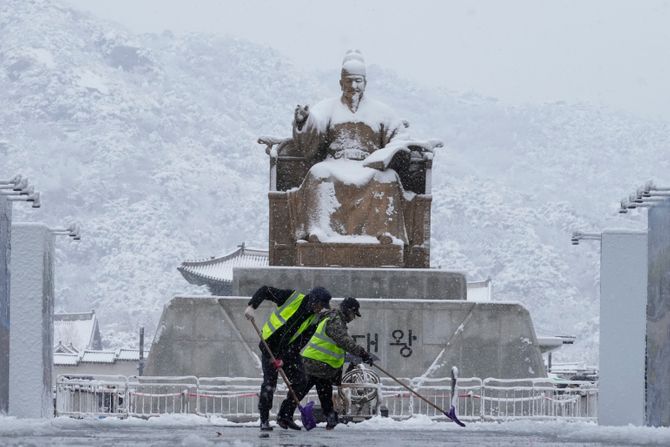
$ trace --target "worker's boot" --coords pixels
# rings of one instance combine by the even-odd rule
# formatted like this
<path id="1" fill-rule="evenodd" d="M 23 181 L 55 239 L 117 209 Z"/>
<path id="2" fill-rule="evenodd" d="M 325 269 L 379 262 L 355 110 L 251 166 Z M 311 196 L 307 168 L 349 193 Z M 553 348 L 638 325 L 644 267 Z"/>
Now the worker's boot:
<path id="1" fill-rule="evenodd" d="M 326 416 L 326 428 L 327 430 L 331 430 L 335 428 L 335 427 L 338 423 L 338 417 L 337 413 L 333 411 L 327 415 Z"/>
<path id="2" fill-rule="evenodd" d="M 289 429 L 301 431 L 301 427 L 296 424 L 292 419 L 279 417 L 277 420 L 277 425 L 284 429 Z"/>
<path id="3" fill-rule="evenodd" d="M 261 420 L 260 426 L 260 430 L 263 431 L 272 431 L 273 429 L 270 425 L 268 420 Z"/>

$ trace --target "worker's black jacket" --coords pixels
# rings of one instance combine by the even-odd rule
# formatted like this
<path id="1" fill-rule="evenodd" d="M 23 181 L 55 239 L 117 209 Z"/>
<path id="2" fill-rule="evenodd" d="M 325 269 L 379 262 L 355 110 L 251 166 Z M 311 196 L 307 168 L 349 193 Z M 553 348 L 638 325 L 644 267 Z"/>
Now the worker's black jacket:
<path id="1" fill-rule="evenodd" d="M 288 343 L 304 321 L 313 314 L 308 305 L 308 296 L 306 296 L 294 314 L 287 320 L 285 324 L 275 331 L 266 341 L 275 356 L 282 359 L 299 355 L 300 350 L 305 346 L 315 332 L 316 328 L 315 324 L 310 325 L 293 343 Z M 290 289 L 279 289 L 267 286 L 261 286 L 254 294 L 248 304 L 257 309 L 262 302 L 266 300 L 272 301 L 278 307 L 282 306 L 295 291 Z M 259 345 L 262 352 L 265 351 L 262 341 Z"/>

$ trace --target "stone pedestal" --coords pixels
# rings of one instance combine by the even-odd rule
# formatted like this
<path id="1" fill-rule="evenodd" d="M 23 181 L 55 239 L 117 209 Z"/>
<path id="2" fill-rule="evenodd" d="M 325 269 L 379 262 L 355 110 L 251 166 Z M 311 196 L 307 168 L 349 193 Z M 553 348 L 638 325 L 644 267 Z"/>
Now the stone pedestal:
<path id="1" fill-rule="evenodd" d="M 9 373 L 9 415 L 28 418 L 53 417 L 52 375 L 53 355 L 54 258 L 54 236 L 46 225 L 29 223 L 12 225 L 12 248 L 11 259 L 12 277 L 10 297 L 11 319 Z"/>
<path id="2" fill-rule="evenodd" d="M 670 267 L 670 198 L 664 202 L 649 209 L 648 218 L 648 295 L 646 332 L 647 346 L 646 373 L 646 425 L 670 427 Z"/>
<path id="3" fill-rule="evenodd" d="M 9 376 L 9 355 L 10 333 L 9 329 L 10 319 L 10 273 L 9 266 L 11 253 L 10 249 L 11 245 L 10 241 L 11 231 L 11 203 L 4 197 L 0 195 L 0 414 L 6 413 L 8 408 Z"/>
<path id="4" fill-rule="evenodd" d="M 610 231 L 603 231 L 601 240 L 600 331 L 599 356 L 600 360 L 599 376 L 598 421 L 600 425 L 643 425 L 645 408 L 645 372 L 642 366 L 645 361 L 645 337 L 647 294 L 647 234 L 642 232 Z"/>
<path id="5" fill-rule="evenodd" d="M 200 377 L 261 377 L 262 373 L 258 351 L 258 339 L 252 327 L 243 315 L 247 300 L 241 299 L 228 301 L 226 306 L 220 306 L 218 297 L 174 297 L 164 308 L 144 370 L 144 375 L 153 376 L 181 376 L 194 375 Z"/>
<path id="6" fill-rule="evenodd" d="M 465 276 L 460 273 L 433 269 L 273 267 L 235 268 L 233 274 L 233 297 L 176 297 L 165 307 L 149 357 L 146 370 L 146 375 L 176 375 L 260 377 L 258 336 L 243 314 L 251 295 L 262 285 L 306 291 L 315 286 L 324 286 L 332 292 L 331 307 L 336 307 L 344 296 L 354 296 L 360 300 L 362 317 L 349 324 L 349 332 L 361 345 L 378 357 L 381 365 L 401 377 L 447 377 L 453 364 L 459 366 L 462 376 L 509 378 L 547 377 L 529 313 L 518 303 L 478 303 L 466 301 L 467 286 Z M 268 301 L 257 309 L 257 321 L 261 326 L 275 306 Z"/>
<path id="7" fill-rule="evenodd" d="M 242 296 L 251 296 L 260 286 L 267 285 L 275 287 L 307 291 L 314 286 L 324 286 L 336 297 L 352 296 L 360 298 L 456 300 L 465 300 L 467 295 L 467 286 L 465 274 L 435 269 L 360 268 L 257 267 L 259 268 L 233 268 L 233 295 Z"/>
<path id="8" fill-rule="evenodd" d="M 546 377 L 543 362 L 532 323 L 527 310 L 517 303 L 476 303 L 461 301 L 401 299 L 371 299 L 361 298 L 361 316 L 349 325 L 349 332 L 359 344 L 380 358 L 379 363 L 399 377 L 448 377 L 451 366 L 459 365 L 462 377 L 480 377 L 513 378 Z M 250 297 L 174 297 L 164 309 L 145 369 L 146 375 L 181 375 L 243 377 L 260 377 L 258 336 L 243 314 Z M 271 303 L 263 303 L 257 311 L 258 324 L 262 324 L 274 307 Z M 332 307 L 338 306 L 340 299 L 333 298 Z"/>
<path id="9" fill-rule="evenodd" d="M 327 243 L 312 243 L 301 240 L 296 246 L 296 265 L 301 266 L 327 266 L 336 267 L 340 266 L 355 267 L 366 267 L 373 265 L 393 267 L 404 263 L 403 245 L 389 244 L 379 244 L 339 243 L 335 244 Z"/>

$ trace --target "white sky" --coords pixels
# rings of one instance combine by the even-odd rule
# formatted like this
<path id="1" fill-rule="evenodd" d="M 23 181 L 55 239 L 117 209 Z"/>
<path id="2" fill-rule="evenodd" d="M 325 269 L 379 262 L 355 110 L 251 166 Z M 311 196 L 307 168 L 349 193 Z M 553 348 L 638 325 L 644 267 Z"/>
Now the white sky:
<path id="1" fill-rule="evenodd" d="M 442 0 L 337 0 L 333 1 L 281 0 L 64 0 L 69 4 L 122 24 L 135 32 L 197 31 L 242 37 L 275 48 L 302 67 L 338 68 L 345 49 L 360 48 L 369 64 L 376 64 L 427 85 L 443 86 L 454 91 L 472 91 L 510 102 L 581 101 L 604 104 L 638 114 L 670 120 L 670 0 Z"/>

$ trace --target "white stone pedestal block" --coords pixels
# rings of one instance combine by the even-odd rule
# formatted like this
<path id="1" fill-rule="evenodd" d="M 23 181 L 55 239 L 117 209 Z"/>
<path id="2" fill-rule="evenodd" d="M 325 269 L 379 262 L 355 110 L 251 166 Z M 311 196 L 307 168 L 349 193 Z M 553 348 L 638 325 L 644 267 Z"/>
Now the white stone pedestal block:
<path id="1" fill-rule="evenodd" d="M 646 378 L 646 424 L 652 426 L 659 426 L 670 427 L 670 199 L 666 199 L 663 203 L 650 208 L 648 215 L 648 233 L 649 241 L 648 261 L 649 265 L 648 280 L 648 295 L 646 337 L 647 341 Z"/>
<path id="2" fill-rule="evenodd" d="M 10 289 L 10 274 L 9 267 L 10 257 L 11 213 L 12 209 L 11 204 L 6 198 L 0 195 L 0 414 L 6 413 L 8 408 L 9 372 L 9 321 L 10 300 L 9 295 Z"/>
<path id="3" fill-rule="evenodd" d="M 599 424 L 620 426 L 630 424 L 639 426 L 644 424 L 645 405 L 645 339 L 647 288 L 647 234 L 643 232 L 619 231 L 603 231 L 601 240 L 600 333 L 600 359 L 598 413 Z"/>
<path id="4" fill-rule="evenodd" d="M 54 264 L 54 236 L 48 227 L 42 224 L 20 223 L 12 225 L 12 235 L 10 307 L 11 313 L 9 375 L 9 414 L 17 417 L 34 418 L 53 417 L 52 378 L 53 350 Z"/>

